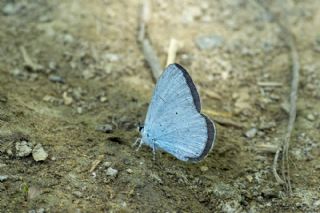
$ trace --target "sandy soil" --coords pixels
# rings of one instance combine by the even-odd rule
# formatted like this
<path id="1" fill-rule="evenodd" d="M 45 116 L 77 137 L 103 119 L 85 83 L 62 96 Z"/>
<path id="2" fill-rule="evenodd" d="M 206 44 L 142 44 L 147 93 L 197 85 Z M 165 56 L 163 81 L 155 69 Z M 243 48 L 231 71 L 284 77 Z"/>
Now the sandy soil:
<path id="1" fill-rule="evenodd" d="M 0 212 L 316 212 L 320 211 L 320 132 L 320 5 L 317 0 L 299 1 L 270 1 L 269 7 L 278 16 L 287 18 L 288 26 L 296 37 L 296 44 L 300 58 L 301 70 L 297 118 L 290 148 L 290 161 L 293 192 L 292 197 L 287 197 L 284 188 L 277 183 L 272 173 L 273 148 L 280 144 L 287 127 L 288 115 L 285 111 L 290 91 L 291 69 L 290 53 L 281 37 L 281 32 L 273 16 L 268 15 L 255 1 L 230 0 L 226 1 L 151 1 L 152 11 L 148 34 L 164 66 L 170 38 L 178 39 L 180 46 L 176 60 L 188 70 L 200 92 L 204 112 L 216 121 L 226 120 L 233 121 L 236 125 L 217 123 L 218 134 L 215 147 L 205 160 L 197 164 L 186 164 L 165 153 L 157 152 L 157 160 L 153 161 L 152 150 L 145 146 L 137 152 L 131 145 L 140 134 L 135 130 L 139 122 L 143 122 L 154 85 L 151 74 L 137 41 L 137 35 L 140 0 L 122 1 L 97 0 L 61 1 L 0 1 Z M 41 144 L 48 157 L 43 161 L 36 161 L 31 152 L 37 144 Z M 204 37 L 213 39 L 215 43 L 210 47 L 199 48 L 199 40 Z M 268 146 L 272 150 L 263 150 L 262 146 Z M 105 132 L 96 130 L 105 127 Z"/>

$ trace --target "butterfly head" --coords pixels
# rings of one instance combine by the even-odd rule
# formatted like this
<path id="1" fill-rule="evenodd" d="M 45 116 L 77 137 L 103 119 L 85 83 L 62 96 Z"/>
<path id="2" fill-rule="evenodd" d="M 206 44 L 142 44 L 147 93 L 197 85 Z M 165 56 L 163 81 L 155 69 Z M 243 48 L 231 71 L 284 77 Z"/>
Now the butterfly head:
<path id="1" fill-rule="evenodd" d="M 143 131 L 144 127 L 144 125 L 139 123 L 138 126 L 138 131 L 141 133 Z"/>

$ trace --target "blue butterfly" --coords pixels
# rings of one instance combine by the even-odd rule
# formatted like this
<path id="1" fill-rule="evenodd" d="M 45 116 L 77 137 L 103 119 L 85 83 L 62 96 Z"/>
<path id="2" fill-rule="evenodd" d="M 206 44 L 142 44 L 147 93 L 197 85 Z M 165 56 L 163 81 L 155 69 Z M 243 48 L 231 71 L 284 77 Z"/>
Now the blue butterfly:
<path id="1" fill-rule="evenodd" d="M 139 138 L 136 142 L 140 141 L 138 150 L 143 143 L 149 146 L 153 149 L 154 156 L 157 149 L 163 150 L 171 154 L 182 161 L 198 162 L 206 157 L 214 144 L 216 133 L 216 129 L 214 123 L 207 117 L 200 113 L 201 107 L 199 95 L 193 82 L 187 71 L 180 64 L 170 64 L 160 77 L 156 85 L 151 102 L 149 106 L 145 121 L 144 126 L 139 128 L 142 138 Z"/>

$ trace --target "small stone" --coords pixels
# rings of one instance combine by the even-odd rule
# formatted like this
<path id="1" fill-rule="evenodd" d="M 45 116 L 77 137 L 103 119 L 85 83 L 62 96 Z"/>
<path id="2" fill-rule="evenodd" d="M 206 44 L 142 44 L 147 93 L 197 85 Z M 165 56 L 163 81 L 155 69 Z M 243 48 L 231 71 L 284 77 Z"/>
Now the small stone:
<path id="1" fill-rule="evenodd" d="M 17 142 L 15 147 L 16 149 L 16 156 L 19 157 L 25 157 L 31 154 L 32 150 L 32 145 L 29 143 L 25 141 L 20 141 L 22 142 Z"/>
<path id="2" fill-rule="evenodd" d="M 99 131 L 107 133 L 111 133 L 113 130 L 113 129 L 112 125 L 108 124 L 102 124 L 104 125 L 99 125 L 96 127 L 96 131 Z"/>
<path id="3" fill-rule="evenodd" d="M 251 175 L 247 175 L 246 178 L 250 183 L 252 182 L 253 178 Z"/>
<path id="4" fill-rule="evenodd" d="M 33 159 L 38 162 L 39 161 L 43 161 L 47 159 L 48 155 L 48 154 L 43 148 L 41 144 L 37 144 L 34 148 L 32 152 Z"/>
<path id="5" fill-rule="evenodd" d="M 79 191 L 76 191 L 72 192 L 72 194 L 79 198 L 81 198 L 83 195 L 83 193 Z"/>
<path id="6" fill-rule="evenodd" d="M 308 113 L 307 118 L 309 121 L 314 121 L 315 120 L 315 116 L 313 114 L 309 114 Z"/>
<path id="7" fill-rule="evenodd" d="M 86 81 L 87 80 L 93 78 L 95 75 L 93 71 L 88 69 L 86 71 L 85 69 L 82 73 L 82 75 Z"/>
<path id="8" fill-rule="evenodd" d="M 271 129 L 275 127 L 276 127 L 276 122 L 275 121 L 272 121 L 268 122 L 261 122 L 260 126 L 259 124 L 259 129 L 262 130 L 266 130 Z"/>
<path id="9" fill-rule="evenodd" d="M 102 102 L 102 103 L 107 101 L 107 98 L 105 97 L 100 97 L 100 102 Z"/>
<path id="10" fill-rule="evenodd" d="M 252 138 L 255 137 L 256 133 L 257 135 L 257 128 L 253 127 L 255 128 L 252 128 L 249 130 L 245 132 L 245 136 L 248 138 Z"/>
<path id="11" fill-rule="evenodd" d="M 128 172 L 126 173 L 132 174 L 133 172 L 133 170 L 129 168 L 130 169 L 125 170 Z"/>
<path id="12" fill-rule="evenodd" d="M 224 41 L 224 40 L 221 36 L 215 35 L 211 35 L 213 36 L 202 36 L 197 38 L 195 42 L 196 42 L 196 44 L 200 50 L 214 49 L 215 48 L 221 47 Z"/>
<path id="13" fill-rule="evenodd" d="M 21 8 L 21 6 L 17 4 L 11 3 L 9 3 L 5 5 L 2 10 L 3 14 L 8 16 L 9 15 L 13 15 L 17 13 Z"/>
<path id="14" fill-rule="evenodd" d="M 313 206 L 316 208 L 320 207 L 320 199 L 316 201 L 313 203 Z"/>
<path id="15" fill-rule="evenodd" d="M 106 174 L 107 176 L 116 177 L 118 173 L 118 170 L 114 169 L 111 167 L 109 167 L 106 172 Z"/>
<path id="16" fill-rule="evenodd" d="M 208 171 L 208 167 L 206 166 L 201 166 L 200 169 L 203 173 L 204 172 Z"/>
<path id="17" fill-rule="evenodd" d="M 107 161 L 103 163 L 103 166 L 107 168 L 109 168 L 112 164 L 113 163 Z"/>
<path id="18" fill-rule="evenodd" d="M 51 61 L 50 61 L 48 65 L 50 71 L 56 71 L 57 70 L 57 66 L 55 62 Z"/>
<path id="19" fill-rule="evenodd" d="M 194 22 L 195 20 L 201 17 L 202 13 L 201 8 L 199 7 L 194 6 L 190 7 L 184 10 L 182 14 L 182 23 L 186 24 Z"/>
<path id="20" fill-rule="evenodd" d="M 16 68 L 16 69 L 11 70 L 10 73 L 15 77 L 20 80 L 26 80 L 28 79 L 28 75 L 27 73 L 22 71 L 22 70 Z"/>
<path id="21" fill-rule="evenodd" d="M 64 92 L 63 95 L 64 104 L 67 105 L 71 105 L 73 101 L 73 98 L 69 96 L 68 96 L 67 92 Z"/>
<path id="22" fill-rule="evenodd" d="M 65 82 L 64 78 L 60 76 L 56 75 L 50 75 L 48 79 L 51 81 L 51 82 L 64 84 Z"/>
<path id="23" fill-rule="evenodd" d="M 64 35 L 63 40 L 65 43 L 72 43 L 74 40 L 73 36 L 69 34 L 65 34 L 67 35 Z"/>
<path id="24" fill-rule="evenodd" d="M 43 208 L 39 208 L 37 211 L 37 213 L 45 213 L 45 209 Z"/>
<path id="25" fill-rule="evenodd" d="M 77 112 L 78 114 L 82 114 L 83 112 L 83 108 L 81 107 L 77 107 Z"/>
<path id="26" fill-rule="evenodd" d="M 3 168 L 7 166 L 6 164 L 2 163 L 0 163 L 0 168 Z"/>
<path id="27" fill-rule="evenodd" d="M 6 150 L 6 153 L 10 156 L 14 155 L 13 154 L 12 150 L 10 148 Z"/>
<path id="28" fill-rule="evenodd" d="M 111 53 L 107 53 L 103 55 L 103 59 L 111 62 L 116 62 L 120 60 L 120 57 L 116 54 Z"/>
<path id="29" fill-rule="evenodd" d="M 0 175 L 0 182 L 2 182 L 8 179 L 8 176 L 4 175 Z"/>

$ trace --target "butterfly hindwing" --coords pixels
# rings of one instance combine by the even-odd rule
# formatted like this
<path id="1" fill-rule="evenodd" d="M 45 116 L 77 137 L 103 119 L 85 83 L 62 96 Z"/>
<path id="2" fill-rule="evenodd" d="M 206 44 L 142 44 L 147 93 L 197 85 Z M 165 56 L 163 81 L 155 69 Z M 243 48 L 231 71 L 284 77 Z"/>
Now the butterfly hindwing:
<path id="1" fill-rule="evenodd" d="M 159 79 L 153 94 L 146 118 L 144 129 L 142 133 L 144 142 L 150 146 L 164 150 L 181 160 L 188 161 L 198 161 L 204 158 L 210 150 L 212 148 L 215 136 L 215 128 L 213 123 L 205 116 L 200 113 L 201 108 L 199 96 L 195 86 L 187 72 L 179 64 L 171 64 L 164 72 Z"/>

